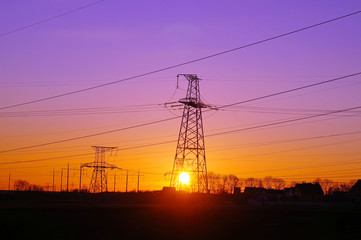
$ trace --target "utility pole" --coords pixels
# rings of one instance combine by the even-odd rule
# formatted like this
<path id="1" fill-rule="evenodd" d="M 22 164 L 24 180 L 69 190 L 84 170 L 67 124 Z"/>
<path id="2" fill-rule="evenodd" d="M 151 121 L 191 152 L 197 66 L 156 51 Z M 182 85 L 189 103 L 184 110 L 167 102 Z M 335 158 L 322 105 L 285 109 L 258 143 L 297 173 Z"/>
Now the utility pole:
<path id="1" fill-rule="evenodd" d="M 60 192 L 62 192 L 62 188 L 63 174 L 63 168 L 61 168 L 61 182 L 60 186 L 61 184 L 60 188 Z"/>
<path id="2" fill-rule="evenodd" d="M 116 185 L 116 173 L 115 171 L 114 180 L 114 191 L 115 193 Z"/>
<path id="3" fill-rule="evenodd" d="M 201 98 L 199 84 L 199 79 L 196 74 L 177 74 L 177 88 L 179 76 L 184 76 L 188 81 L 188 86 L 186 96 L 177 102 L 183 104 L 183 114 L 178 139 L 176 151 L 170 184 L 171 187 L 175 187 L 179 190 L 181 186 L 179 175 L 185 173 L 189 175 L 191 188 L 199 192 L 208 192 L 207 168 L 206 163 L 204 137 L 202 115 L 202 108 L 208 108 L 212 110 L 217 110 L 217 108 L 207 105 L 201 101 Z"/>
<path id="4" fill-rule="evenodd" d="M 53 167 L 53 175 L 52 188 L 53 193 L 55 188 L 54 182 L 55 178 L 55 170 Z"/>
<path id="5" fill-rule="evenodd" d="M 128 170 L 127 168 L 126 182 L 126 194 L 128 191 Z"/>
<path id="6" fill-rule="evenodd" d="M 11 173 L 9 171 L 9 175 L 8 186 L 8 191 L 10 191 L 10 187 L 11 177 Z"/>
<path id="7" fill-rule="evenodd" d="M 81 192 L 81 185 L 82 171 L 82 167 L 80 167 L 79 172 L 80 170 L 79 184 L 79 191 L 77 192 Z"/>
<path id="8" fill-rule="evenodd" d="M 69 187 L 68 189 L 69 183 L 69 164 L 68 162 L 67 175 L 67 192 L 69 192 Z"/>
<path id="9" fill-rule="evenodd" d="M 140 172 L 138 168 L 138 175 L 137 188 L 137 192 L 139 192 L 139 174 Z"/>

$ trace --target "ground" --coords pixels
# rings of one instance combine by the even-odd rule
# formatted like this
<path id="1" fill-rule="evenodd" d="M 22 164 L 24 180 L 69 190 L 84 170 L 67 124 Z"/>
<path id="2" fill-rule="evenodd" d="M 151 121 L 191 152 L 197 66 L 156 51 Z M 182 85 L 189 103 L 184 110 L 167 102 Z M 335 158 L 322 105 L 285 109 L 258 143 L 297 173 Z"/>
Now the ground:
<path id="1" fill-rule="evenodd" d="M 59 196 L 50 198 L 38 197 L 31 200 L 8 198 L 2 198 L 0 210 L 0 228 L 3 239 L 149 239 L 307 239 L 359 239 L 361 232 L 360 208 L 350 205 L 272 205 L 249 205 L 241 202 L 225 201 L 219 200 L 223 198 L 205 199 L 186 197 L 182 199 L 166 198 L 159 196 L 151 201 L 149 197 L 134 195 L 121 195 L 110 201 L 111 197 L 84 200 L 84 197 L 76 199 L 76 197 L 68 198 L 62 196 L 60 201 Z"/>

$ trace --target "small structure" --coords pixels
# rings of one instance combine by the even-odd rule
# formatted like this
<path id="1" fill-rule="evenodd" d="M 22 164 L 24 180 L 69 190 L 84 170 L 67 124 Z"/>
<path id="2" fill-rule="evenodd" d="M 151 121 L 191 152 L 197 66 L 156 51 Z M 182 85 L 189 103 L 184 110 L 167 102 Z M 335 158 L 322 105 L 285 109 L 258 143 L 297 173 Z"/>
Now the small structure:
<path id="1" fill-rule="evenodd" d="M 355 203 L 361 203 L 361 179 L 359 179 L 351 188 L 349 191 L 349 196 L 352 202 Z"/>
<path id="2" fill-rule="evenodd" d="M 270 201 L 280 201 L 284 199 L 285 197 L 285 191 L 283 190 L 270 189 L 266 189 L 265 194 L 266 192 L 267 198 Z"/>
<path id="3" fill-rule="evenodd" d="M 244 196 L 247 200 L 249 204 L 258 204 L 262 203 L 263 204 L 268 201 L 268 197 L 267 196 L 266 191 L 264 188 L 250 187 L 246 187 L 244 191 Z"/>
<path id="4" fill-rule="evenodd" d="M 239 187 L 234 187 L 233 194 L 233 195 L 238 196 L 242 195 L 241 194 L 241 188 Z"/>
<path id="5" fill-rule="evenodd" d="M 303 183 L 301 184 L 297 184 L 295 185 L 293 193 L 296 198 L 302 201 L 318 201 L 322 200 L 324 193 L 319 183 Z"/>
<path id="6" fill-rule="evenodd" d="M 349 191 L 351 193 L 361 193 L 361 179 L 359 179 L 351 188 Z"/>
<path id="7" fill-rule="evenodd" d="M 290 199 L 292 198 L 294 194 L 293 191 L 294 193 L 294 188 L 292 187 L 288 188 L 284 188 L 284 196 L 286 199 Z"/>
<path id="8" fill-rule="evenodd" d="M 176 188 L 174 187 L 165 187 L 167 186 L 163 187 L 162 192 L 162 193 L 167 194 L 172 194 L 176 193 Z"/>

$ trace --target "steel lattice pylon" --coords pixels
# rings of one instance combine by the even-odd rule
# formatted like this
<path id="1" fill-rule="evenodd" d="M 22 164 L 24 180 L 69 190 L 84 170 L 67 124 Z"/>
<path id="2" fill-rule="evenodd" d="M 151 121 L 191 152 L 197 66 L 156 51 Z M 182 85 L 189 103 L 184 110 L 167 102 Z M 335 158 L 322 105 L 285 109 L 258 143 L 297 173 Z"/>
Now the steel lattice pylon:
<path id="1" fill-rule="evenodd" d="M 188 85 L 186 97 L 178 101 L 184 105 L 183 114 L 178 139 L 177 146 L 171 178 L 170 186 L 179 189 L 187 187 L 191 191 L 204 192 L 208 192 L 207 169 L 206 162 L 204 138 L 202 116 L 202 108 L 211 107 L 201 102 L 200 98 L 199 79 L 196 74 L 178 74 L 177 79 L 181 75 L 185 77 L 188 81 Z M 183 172 L 189 173 L 190 179 L 190 186 L 181 186 L 179 179 L 179 175 Z"/>
<path id="2" fill-rule="evenodd" d="M 115 169 L 120 169 L 114 165 L 106 163 L 105 160 L 105 155 L 106 151 L 110 151 L 118 148 L 116 147 L 91 146 L 94 150 L 95 148 L 95 158 L 94 162 L 90 163 L 81 164 L 81 168 L 86 167 L 93 168 L 93 171 L 89 189 L 89 191 L 94 193 L 101 192 L 106 192 L 107 190 L 107 175 L 105 170 L 107 169 L 107 168 L 112 170 Z"/>

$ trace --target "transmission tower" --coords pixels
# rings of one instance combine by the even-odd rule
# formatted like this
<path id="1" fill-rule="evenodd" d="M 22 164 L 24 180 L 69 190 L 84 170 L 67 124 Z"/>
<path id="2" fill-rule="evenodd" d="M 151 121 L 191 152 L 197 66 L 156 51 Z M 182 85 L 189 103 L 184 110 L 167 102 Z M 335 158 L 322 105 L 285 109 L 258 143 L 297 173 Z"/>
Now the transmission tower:
<path id="1" fill-rule="evenodd" d="M 116 147 L 91 146 L 95 151 L 95 158 L 94 162 L 89 163 L 81 164 L 81 168 L 86 167 L 93 168 L 93 171 L 89 190 L 94 193 L 108 191 L 107 186 L 107 175 L 105 170 L 108 169 L 121 169 L 116 166 L 105 162 L 105 154 L 107 151 L 111 151 L 117 149 L 117 147 Z"/>
<path id="2" fill-rule="evenodd" d="M 188 85 L 186 97 L 177 101 L 183 105 L 183 114 L 178 139 L 177 146 L 171 178 L 170 186 L 179 189 L 187 187 L 182 185 L 179 175 L 185 173 L 189 175 L 190 183 L 190 190 L 200 192 L 208 192 L 207 168 L 206 163 L 205 149 L 203 128 L 202 115 L 202 108 L 206 108 L 215 109 L 210 106 L 203 103 L 200 96 L 199 79 L 196 74 L 179 74 L 177 77 L 177 89 L 178 85 L 179 76 L 184 76 L 188 81 Z"/>

